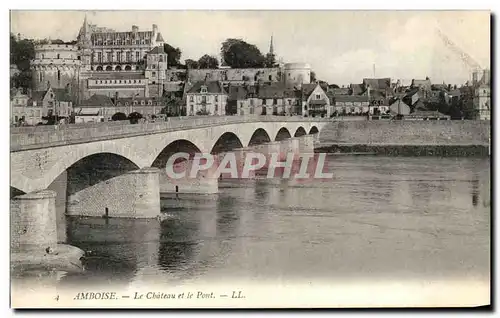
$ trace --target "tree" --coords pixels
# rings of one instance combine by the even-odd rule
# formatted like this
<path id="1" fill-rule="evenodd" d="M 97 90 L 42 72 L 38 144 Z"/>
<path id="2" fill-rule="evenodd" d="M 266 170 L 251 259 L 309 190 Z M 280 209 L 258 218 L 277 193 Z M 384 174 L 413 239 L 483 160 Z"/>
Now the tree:
<path id="1" fill-rule="evenodd" d="M 114 114 L 111 119 L 113 120 L 111 121 L 118 121 L 127 120 L 127 115 L 121 112 L 118 112 Z"/>
<path id="2" fill-rule="evenodd" d="M 233 68 L 253 68 L 264 67 L 266 59 L 255 45 L 251 44 L 239 39 L 228 39 L 222 43 L 221 52 L 223 59 L 224 64 Z"/>
<path id="3" fill-rule="evenodd" d="M 180 61 L 182 53 L 180 49 L 181 48 L 175 48 L 166 42 L 164 45 L 164 50 L 167 55 L 167 62 L 169 66 L 178 66 L 180 63 Z"/>
<path id="4" fill-rule="evenodd" d="M 270 53 L 267 53 L 265 59 L 265 66 L 269 68 L 274 67 L 276 63 L 275 55 Z"/>
<path id="5" fill-rule="evenodd" d="M 185 64 L 188 69 L 198 69 L 199 67 L 198 61 L 193 60 L 191 59 L 187 59 L 186 61 L 185 59 Z"/>
<path id="6" fill-rule="evenodd" d="M 313 71 L 311 71 L 310 76 L 310 82 L 312 83 L 316 82 L 316 73 Z"/>
<path id="7" fill-rule="evenodd" d="M 30 88 L 32 87 L 32 74 L 30 68 L 31 62 L 35 57 L 34 44 L 32 40 L 25 39 L 18 41 L 12 33 L 10 36 L 10 64 L 16 65 L 20 72 L 14 76 L 11 81 L 11 86 L 15 87 Z"/>
<path id="8" fill-rule="evenodd" d="M 209 69 L 218 68 L 219 64 L 219 63 L 216 57 L 211 56 L 207 54 L 204 54 L 198 61 L 198 68 L 203 69 Z"/>

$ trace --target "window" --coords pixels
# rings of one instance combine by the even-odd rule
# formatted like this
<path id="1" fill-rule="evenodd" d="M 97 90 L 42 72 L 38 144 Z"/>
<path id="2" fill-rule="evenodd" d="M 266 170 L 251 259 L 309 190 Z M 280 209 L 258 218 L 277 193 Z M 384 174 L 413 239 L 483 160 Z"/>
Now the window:
<path id="1" fill-rule="evenodd" d="M 125 102 L 125 106 L 129 106 L 129 102 Z"/>
<path id="2" fill-rule="evenodd" d="M 202 98 L 202 103 L 206 103 L 207 101 L 207 96 L 203 95 Z"/>
<path id="3" fill-rule="evenodd" d="M 154 64 L 152 64 L 152 68 L 155 69 L 156 67 L 156 65 Z"/>
<path id="4" fill-rule="evenodd" d="M 141 100 L 141 105 L 144 106 L 145 105 L 145 101 L 143 100 Z"/>
<path id="5" fill-rule="evenodd" d="M 194 110 L 194 106 L 192 105 L 191 104 L 190 109 L 191 114 L 193 114 Z"/>
<path id="6" fill-rule="evenodd" d="M 252 99 L 250 99 L 250 105 L 253 106 L 254 106 L 254 100 Z"/>
<path id="7" fill-rule="evenodd" d="M 39 75 L 39 81 L 42 82 L 43 81 L 43 77 L 42 74 L 44 73 L 40 72 Z"/>
<path id="8" fill-rule="evenodd" d="M 159 62 L 163 62 L 163 55 L 159 55 Z"/>
<path id="9" fill-rule="evenodd" d="M 254 112 L 254 108 L 250 108 L 250 114 L 252 114 L 253 116 Z"/>
<path id="10" fill-rule="evenodd" d="M 219 112 L 218 111 L 218 106 L 219 105 L 215 104 L 215 113 Z"/>
<path id="11" fill-rule="evenodd" d="M 57 74 L 58 81 L 60 81 L 61 77 L 60 70 L 59 71 L 58 69 Z"/>
<path id="12" fill-rule="evenodd" d="M 60 59 L 60 54 L 57 54 L 57 59 Z"/>
<path id="13" fill-rule="evenodd" d="M 140 52 L 136 52 L 135 56 L 136 54 L 136 61 L 138 62 L 140 59 Z"/>
<path id="14" fill-rule="evenodd" d="M 152 105 L 152 101 L 150 100 L 148 100 L 148 105 L 152 106 L 150 105 Z"/>
<path id="15" fill-rule="evenodd" d="M 117 52 L 116 57 L 117 55 L 117 62 L 120 63 L 121 61 L 121 54 L 122 56 L 121 52 Z"/>
<path id="16" fill-rule="evenodd" d="M 107 55 L 107 60 L 108 62 L 112 62 L 113 60 L 113 56 L 112 52 L 108 52 Z"/>
<path id="17" fill-rule="evenodd" d="M 273 105 L 277 105 L 277 99 L 275 98 L 273 98 Z"/>
<path id="18" fill-rule="evenodd" d="M 98 51 L 97 56 L 98 63 L 102 63 L 102 54 L 103 53 L 99 52 Z"/>
<path id="19" fill-rule="evenodd" d="M 138 104 L 136 100 L 134 100 L 133 103 L 134 106 Z"/>
<path id="20" fill-rule="evenodd" d="M 155 77 L 156 76 L 156 72 L 152 72 L 152 76 Z"/>
<path id="21" fill-rule="evenodd" d="M 316 94 L 316 99 L 318 99 L 316 100 L 321 99 L 321 95 L 320 94 Z"/>
<path id="22" fill-rule="evenodd" d="M 218 102 L 218 95 L 215 95 L 214 100 L 215 98 L 215 102 Z"/>
<path id="23" fill-rule="evenodd" d="M 131 52 L 126 52 L 126 60 L 127 62 L 131 62 Z"/>
<path id="24" fill-rule="evenodd" d="M 191 94 L 190 98 L 190 102 L 194 102 L 194 98 Z"/>

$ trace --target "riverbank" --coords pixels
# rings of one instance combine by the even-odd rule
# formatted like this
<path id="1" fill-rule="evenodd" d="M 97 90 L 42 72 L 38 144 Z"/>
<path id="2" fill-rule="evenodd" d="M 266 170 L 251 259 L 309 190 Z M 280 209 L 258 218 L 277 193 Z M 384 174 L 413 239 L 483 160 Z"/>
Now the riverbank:
<path id="1" fill-rule="evenodd" d="M 380 145 L 358 144 L 332 144 L 328 145 L 321 145 L 315 148 L 315 152 L 324 153 L 347 154 L 364 154 L 388 156 L 429 156 L 452 157 L 485 157 L 489 156 L 489 147 L 484 145 Z"/>

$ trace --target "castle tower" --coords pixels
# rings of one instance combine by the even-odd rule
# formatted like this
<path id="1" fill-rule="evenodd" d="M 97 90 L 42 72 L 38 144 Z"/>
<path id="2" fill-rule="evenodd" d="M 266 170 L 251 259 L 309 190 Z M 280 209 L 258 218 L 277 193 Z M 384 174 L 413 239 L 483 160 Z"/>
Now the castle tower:
<path id="1" fill-rule="evenodd" d="M 92 32 L 87 20 L 86 14 L 84 20 L 82 27 L 80 29 L 77 39 L 77 43 L 80 50 L 80 55 L 82 67 L 85 70 L 90 70 L 92 61 L 92 42 L 91 40 Z"/>
<path id="2" fill-rule="evenodd" d="M 166 73 L 168 65 L 167 60 L 167 55 L 164 50 L 164 45 L 159 45 L 147 53 L 145 76 L 148 81 L 148 91 L 147 95 L 151 97 L 161 97 L 163 94 L 163 87 L 166 80 Z"/>

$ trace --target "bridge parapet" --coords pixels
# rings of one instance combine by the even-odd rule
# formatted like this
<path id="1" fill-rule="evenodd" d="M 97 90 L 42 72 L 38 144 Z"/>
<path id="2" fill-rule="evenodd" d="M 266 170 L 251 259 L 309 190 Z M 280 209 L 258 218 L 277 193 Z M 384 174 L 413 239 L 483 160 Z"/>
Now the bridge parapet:
<path id="1" fill-rule="evenodd" d="M 253 116 L 215 116 L 172 118 L 166 121 L 151 122 L 131 124 L 127 121 L 123 122 L 111 122 L 54 126 L 17 127 L 11 129 L 11 152 L 33 149 L 59 146 L 80 143 L 121 138 L 175 131 L 231 124 L 239 124 L 261 122 L 328 122 L 328 119 L 317 118 L 313 118 L 277 116 Z"/>

